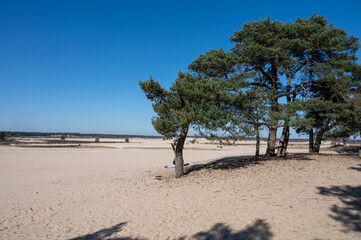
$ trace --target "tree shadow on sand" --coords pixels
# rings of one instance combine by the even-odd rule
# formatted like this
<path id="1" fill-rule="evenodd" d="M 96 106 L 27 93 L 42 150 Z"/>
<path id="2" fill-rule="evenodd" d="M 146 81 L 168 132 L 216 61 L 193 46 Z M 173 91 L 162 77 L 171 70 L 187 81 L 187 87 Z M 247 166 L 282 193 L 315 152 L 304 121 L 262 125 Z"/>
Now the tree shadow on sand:
<path id="1" fill-rule="evenodd" d="M 361 147 L 355 146 L 349 146 L 345 147 L 341 146 L 336 146 L 338 147 L 331 147 L 328 149 L 335 151 L 341 155 L 346 156 L 348 156 L 357 157 L 359 153 L 359 148 Z"/>
<path id="2" fill-rule="evenodd" d="M 330 208 L 332 213 L 333 214 L 328 215 L 335 220 L 343 224 L 344 228 L 343 232 L 348 232 L 352 231 L 361 232 L 361 186 L 354 187 L 347 185 L 343 186 L 335 186 L 328 188 L 322 187 L 318 187 L 319 194 L 327 196 L 333 196 L 338 197 L 343 204 L 340 206 L 334 205 Z"/>
<path id="3" fill-rule="evenodd" d="M 281 158 L 261 156 L 257 157 L 251 156 L 245 156 L 227 157 L 219 159 L 203 164 L 195 164 L 190 166 L 185 170 L 185 174 L 187 174 L 205 169 L 222 170 L 228 170 L 242 168 L 247 168 L 248 166 L 252 166 L 261 164 L 266 161 L 271 160 L 275 161 L 296 160 L 312 160 L 305 154 L 289 154 L 285 157 Z"/>
<path id="4" fill-rule="evenodd" d="M 190 166 L 186 169 L 185 174 L 190 174 L 188 173 L 199 171 L 203 169 L 225 170 L 235 169 L 240 168 L 245 168 L 249 166 L 260 164 L 262 160 L 261 158 L 252 157 L 248 156 L 239 156 L 235 157 L 227 157 L 219 159 L 203 164 L 195 164 Z"/>
<path id="5" fill-rule="evenodd" d="M 212 228 L 207 231 L 200 232 L 193 235 L 190 239 L 201 240 L 225 240 L 223 239 L 232 240 L 270 240 L 273 235 L 268 224 L 263 220 L 257 220 L 255 223 L 249 226 L 244 229 L 237 232 L 233 231 L 230 227 L 222 223 L 215 224 Z M 189 238 L 182 237 L 178 240 L 184 240 Z"/>
<path id="6" fill-rule="evenodd" d="M 139 238 L 124 237 L 118 238 L 111 238 L 111 235 L 121 231 L 123 227 L 127 224 L 127 222 L 123 222 L 109 228 L 103 229 L 93 233 L 88 234 L 78 237 L 70 239 L 68 240 L 106 240 L 104 239 L 111 240 L 142 240 Z"/>
<path id="7" fill-rule="evenodd" d="M 361 171 L 361 167 L 361 164 L 358 164 L 358 166 L 360 166 L 360 167 L 350 167 L 348 168 L 350 169 L 358 171 Z"/>
<path id="8" fill-rule="evenodd" d="M 207 231 L 198 232 L 190 237 L 181 237 L 177 239 L 179 240 L 191 239 L 198 240 L 225 240 L 223 239 L 232 240 L 269 240 L 273 235 L 270 230 L 269 225 L 263 220 L 257 220 L 254 224 L 248 226 L 244 229 L 237 232 L 232 230 L 230 227 L 222 223 L 215 224 L 212 228 Z M 118 238 L 112 238 L 111 235 L 120 231 L 121 231 L 126 222 L 122 222 L 112 227 L 98 231 L 97 232 L 74 238 L 68 240 L 142 240 L 139 238 L 124 237 Z"/>

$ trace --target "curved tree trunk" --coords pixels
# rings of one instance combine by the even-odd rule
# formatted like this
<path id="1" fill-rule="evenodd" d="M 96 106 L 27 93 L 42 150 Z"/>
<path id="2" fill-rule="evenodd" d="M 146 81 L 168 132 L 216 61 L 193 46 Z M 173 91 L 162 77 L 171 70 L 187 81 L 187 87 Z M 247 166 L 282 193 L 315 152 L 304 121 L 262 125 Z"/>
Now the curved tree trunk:
<path id="1" fill-rule="evenodd" d="M 276 142 L 277 130 L 277 126 L 269 126 L 269 134 L 268 138 L 267 147 L 266 156 L 275 156 Z"/>
<path id="2" fill-rule="evenodd" d="M 330 120 L 330 118 L 325 118 L 320 129 L 319 130 L 316 137 L 313 149 L 313 153 L 319 153 L 321 144 L 322 138 L 325 132 L 327 131 Z"/>
<path id="3" fill-rule="evenodd" d="M 178 178 L 184 175 L 184 170 L 183 165 L 184 167 L 183 152 L 184 144 L 186 139 L 189 127 L 188 125 L 187 127 L 183 127 L 178 137 L 174 142 L 172 145 L 173 150 L 175 155 L 175 160 L 174 158 L 175 164 L 175 177 Z"/>

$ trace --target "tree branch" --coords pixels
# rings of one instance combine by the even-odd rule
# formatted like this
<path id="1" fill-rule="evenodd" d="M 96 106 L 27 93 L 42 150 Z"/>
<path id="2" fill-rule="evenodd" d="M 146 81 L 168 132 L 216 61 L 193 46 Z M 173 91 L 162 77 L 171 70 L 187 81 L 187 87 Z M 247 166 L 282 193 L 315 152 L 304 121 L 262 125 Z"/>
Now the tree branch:
<path id="1" fill-rule="evenodd" d="M 310 94 L 310 92 L 305 88 L 310 86 L 312 85 L 311 83 L 306 85 L 301 84 L 297 86 L 296 86 L 294 91 L 288 92 L 285 93 L 277 96 L 279 98 L 293 94 L 296 94 L 303 89 L 304 90 Z"/>
<path id="2" fill-rule="evenodd" d="M 260 83 L 254 82 L 250 84 L 254 86 L 264 87 L 270 90 L 271 90 L 271 87 L 266 84 L 262 83 L 258 82 Z"/>

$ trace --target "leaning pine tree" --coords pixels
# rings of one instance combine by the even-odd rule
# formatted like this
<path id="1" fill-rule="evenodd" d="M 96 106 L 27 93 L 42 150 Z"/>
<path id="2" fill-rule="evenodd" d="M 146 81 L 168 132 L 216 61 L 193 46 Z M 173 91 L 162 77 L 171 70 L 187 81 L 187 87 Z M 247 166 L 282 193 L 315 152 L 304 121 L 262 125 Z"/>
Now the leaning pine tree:
<path id="1" fill-rule="evenodd" d="M 184 167 L 183 151 L 185 142 L 189 129 L 194 126 L 205 123 L 215 122 L 219 125 L 225 124 L 227 117 L 221 113 L 221 109 L 217 104 L 216 100 L 217 96 L 218 82 L 199 77 L 195 77 L 186 73 L 179 72 L 178 76 L 172 86 L 167 90 L 161 87 L 159 83 L 151 78 L 145 82 L 140 81 L 139 85 L 148 98 L 153 102 L 153 108 L 157 115 L 152 119 L 152 123 L 156 131 L 161 134 L 164 138 L 173 140 L 171 144 L 175 157 L 175 177 L 181 177 L 184 173 Z"/>

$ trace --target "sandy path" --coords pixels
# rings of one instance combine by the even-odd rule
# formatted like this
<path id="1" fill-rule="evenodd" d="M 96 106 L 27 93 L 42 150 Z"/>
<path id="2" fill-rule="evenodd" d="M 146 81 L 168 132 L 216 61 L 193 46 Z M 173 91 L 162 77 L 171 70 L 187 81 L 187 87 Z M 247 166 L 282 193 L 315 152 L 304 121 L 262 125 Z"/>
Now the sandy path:
<path id="1" fill-rule="evenodd" d="M 228 239 L 241 239 L 246 235 L 250 239 L 361 239 L 360 191 L 361 162 L 358 158 L 336 156 L 300 157 L 286 161 L 271 161 L 247 164 L 237 161 L 223 165 L 211 165 L 189 173 L 185 178 L 173 179 L 173 171 L 161 168 L 173 156 L 169 150 L 155 149 L 151 150 L 133 149 L 50 149 L 0 148 L 0 239 L 165 239 Z M 186 150 L 187 162 L 196 162 L 230 156 L 253 150 L 248 147 L 241 151 L 239 146 L 216 150 Z M 236 168 L 232 170 L 227 169 L 230 165 Z M 155 146 L 150 142 L 148 147 Z"/>

